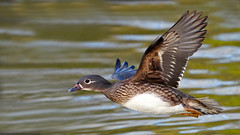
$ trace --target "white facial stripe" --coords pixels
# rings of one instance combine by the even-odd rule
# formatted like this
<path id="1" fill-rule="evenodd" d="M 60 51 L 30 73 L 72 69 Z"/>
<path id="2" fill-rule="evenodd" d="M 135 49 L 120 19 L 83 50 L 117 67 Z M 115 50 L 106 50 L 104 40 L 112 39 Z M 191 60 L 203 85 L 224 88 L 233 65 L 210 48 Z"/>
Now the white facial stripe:
<path id="1" fill-rule="evenodd" d="M 78 83 L 77 86 L 81 89 L 83 89 L 82 85 Z"/>

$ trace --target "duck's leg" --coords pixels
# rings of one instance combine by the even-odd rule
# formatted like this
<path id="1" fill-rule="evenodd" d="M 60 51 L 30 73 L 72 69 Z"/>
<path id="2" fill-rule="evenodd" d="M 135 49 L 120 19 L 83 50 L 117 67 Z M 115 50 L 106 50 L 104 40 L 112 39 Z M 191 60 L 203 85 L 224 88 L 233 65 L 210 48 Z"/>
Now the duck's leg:
<path id="1" fill-rule="evenodd" d="M 199 114 L 189 113 L 181 113 L 181 115 L 188 116 L 190 116 L 198 118 Z"/>
<path id="2" fill-rule="evenodd" d="M 191 113 L 181 113 L 181 115 L 190 116 L 198 118 L 199 115 L 202 115 L 202 113 L 193 109 L 190 109 L 186 107 L 184 107 L 185 110 Z"/>

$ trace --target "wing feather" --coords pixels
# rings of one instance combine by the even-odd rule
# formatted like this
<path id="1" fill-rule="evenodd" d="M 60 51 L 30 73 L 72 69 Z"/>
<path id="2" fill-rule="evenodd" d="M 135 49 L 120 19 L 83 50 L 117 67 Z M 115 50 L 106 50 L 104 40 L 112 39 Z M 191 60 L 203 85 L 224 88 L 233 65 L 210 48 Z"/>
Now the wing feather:
<path id="1" fill-rule="evenodd" d="M 134 71 L 135 66 L 133 65 L 132 65 L 128 67 L 128 62 L 124 61 L 126 62 L 123 62 L 122 66 L 121 63 L 121 62 L 118 58 L 116 61 L 114 73 L 112 74 L 112 78 L 115 79 L 120 80 L 124 80 L 130 78 L 135 75 L 136 71 L 135 69 Z"/>
<path id="2" fill-rule="evenodd" d="M 139 67 L 137 73 L 133 76 L 132 81 L 148 81 L 154 83 L 161 83 L 173 87 L 177 88 L 186 68 L 189 57 L 193 55 L 198 49 L 202 44 L 201 42 L 205 39 L 204 35 L 205 35 L 207 31 L 203 29 L 207 26 L 206 20 L 207 16 L 200 18 L 202 12 L 197 13 L 194 11 L 190 13 L 187 11 L 166 33 L 161 36 L 163 37 L 157 37 L 147 49 L 142 57 L 142 59 Z"/>

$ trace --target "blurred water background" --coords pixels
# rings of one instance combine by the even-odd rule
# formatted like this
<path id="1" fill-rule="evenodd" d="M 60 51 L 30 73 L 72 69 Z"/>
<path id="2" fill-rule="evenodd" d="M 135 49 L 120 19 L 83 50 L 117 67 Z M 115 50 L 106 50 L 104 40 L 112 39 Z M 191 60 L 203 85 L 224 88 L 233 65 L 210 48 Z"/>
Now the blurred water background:
<path id="1" fill-rule="evenodd" d="M 240 0 L 200 0 L 196 1 L 186 0 L 139 1 L 117 0 L 96 0 L 90 1 L 82 0 L 0 0 L 0 72 L 1 82 L 0 105 L 0 133 L 7 133 L 66 134 L 109 134 L 126 135 L 157 134 L 218 134 L 240 134 L 240 4 Z M 110 80 L 116 58 L 127 61 L 131 64 L 138 66 L 142 54 L 146 48 L 157 36 L 162 34 L 188 10 L 192 11 L 196 9 L 209 16 L 207 28 L 208 32 L 202 48 L 191 58 L 179 89 L 196 97 L 209 97 L 219 102 L 224 107 L 224 114 L 195 118 L 177 115 L 155 115 L 142 113 L 127 109 L 110 101 L 101 94 L 92 92 L 84 92 L 68 93 L 67 90 L 73 86 L 81 76 L 88 74 L 99 74 Z"/>

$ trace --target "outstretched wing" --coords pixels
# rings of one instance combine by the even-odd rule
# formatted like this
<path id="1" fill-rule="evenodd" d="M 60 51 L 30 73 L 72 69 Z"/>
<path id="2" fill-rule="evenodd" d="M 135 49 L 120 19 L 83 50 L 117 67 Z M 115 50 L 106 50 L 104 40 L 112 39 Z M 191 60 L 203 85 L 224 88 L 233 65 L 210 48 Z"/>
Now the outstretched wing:
<path id="1" fill-rule="evenodd" d="M 136 70 L 134 70 L 135 66 L 132 65 L 128 67 L 128 62 L 123 62 L 122 66 L 121 63 L 121 62 L 118 58 L 116 61 L 115 68 L 115 70 L 113 74 L 112 73 L 112 78 L 115 79 L 120 80 L 124 80 L 133 76 L 136 74 Z"/>
<path id="2" fill-rule="evenodd" d="M 197 13 L 194 11 L 190 13 L 187 11 L 167 32 L 160 37 L 156 38 L 147 49 L 142 57 L 140 65 L 136 74 L 132 79 L 134 81 L 146 81 L 156 83 L 160 83 L 177 88 L 185 70 L 189 57 L 193 55 L 203 43 L 200 43 L 204 40 L 204 36 L 207 31 L 203 30 L 207 24 L 206 22 L 207 16 L 200 18 L 203 13 Z"/>

